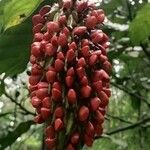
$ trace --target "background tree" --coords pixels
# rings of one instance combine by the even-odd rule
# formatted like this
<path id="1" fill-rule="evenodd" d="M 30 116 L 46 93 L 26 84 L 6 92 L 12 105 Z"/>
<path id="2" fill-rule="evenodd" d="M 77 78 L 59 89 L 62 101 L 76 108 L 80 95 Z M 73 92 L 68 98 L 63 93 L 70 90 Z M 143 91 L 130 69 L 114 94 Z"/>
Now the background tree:
<path id="1" fill-rule="evenodd" d="M 101 2 L 97 1 L 97 6 L 102 8 L 106 11 L 107 19 L 105 29 L 110 38 L 111 47 L 108 54 L 113 65 L 113 69 L 111 81 L 112 95 L 106 118 L 104 134 L 96 140 L 94 145 L 90 150 L 99 149 L 108 150 L 112 149 L 123 150 L 129 149 L 130 150 L 150 150 L 150 127 L 150 77 L 150 19 L 150 5 L 148 0 L 106 0 Z M 29 150 L 40 149 L 43 145 L 43 127 L 39 125 L 35 125 L 32 120 L 34 113 L 29 102 L 29 97 L 27 87 L 27 75 L 29 67 L 28 63 L 30 48 L 30 44 L 32 40 L 32 31 L 31 16 L 37 12 L 39 6 L 40 7 L 45 4 L 54 3 L 54 0 L 20 0 L 0 0 L 0 74 L 0 92 L 1 96 L 0 101 L 0 131 L 0 149 L 10 149 L 15 150 L 20 149 L 24 150 L 31 149 Z"/>

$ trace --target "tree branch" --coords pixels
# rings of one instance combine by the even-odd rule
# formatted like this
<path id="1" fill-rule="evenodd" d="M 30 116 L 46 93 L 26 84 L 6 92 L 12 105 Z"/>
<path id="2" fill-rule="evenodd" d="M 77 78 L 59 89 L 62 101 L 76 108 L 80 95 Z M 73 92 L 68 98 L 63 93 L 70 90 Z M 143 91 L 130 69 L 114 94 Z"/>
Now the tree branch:
<path id="1" fill-rule="evenodd" d="M 116 129 L 109 131 L 105 132 L 104 134 L 108 135 L 112 135 L 117 133 L 122 132 L 127 130 L 137 128 L 135 127 L 141 126 L 141 125 L 146 123 L 150 121 L 150 117 L 148 117 L 144 119 L 130 125 L 123 127 L 119 127 Z M 96 136 L 95 139 L 98 139 L 102 137 L 103 136 Z"/>
<path id="2" fill-rule="evenodd" d="M 118 85 L 113 82 L 111 82 L 111 86 L 112 85 L 117 88 L 125 92 L 131 96 L 136 98 L 139 99 L 140 99 L 148 105 L 149 108 L 150 106 L 150 104 L 147 100 L 147 99 L 135 93 L 130 90 L 128 90 L 128 89 L 123 87 L 122 85 L 122 87 Z"/>
<path id="3" fill-rule="evenodd" d="M 15 100 L 14 100 L 5 90 L 4 95 L 8 98 L 14 103 L 18 106 L 21 108 L 19 109 L 22 109 L 26 114 L 35 115 L 34 113 L 28 110 Z"/>

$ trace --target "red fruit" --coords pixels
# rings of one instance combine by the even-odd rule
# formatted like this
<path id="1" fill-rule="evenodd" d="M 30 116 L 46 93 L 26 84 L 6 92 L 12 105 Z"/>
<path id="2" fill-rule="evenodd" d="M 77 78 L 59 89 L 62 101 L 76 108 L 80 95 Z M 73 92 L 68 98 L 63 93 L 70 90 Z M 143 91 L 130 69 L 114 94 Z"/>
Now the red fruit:
<path id="1" fill-rule="evenodd" d="M 75 27 L 73 31 L 73 34 L 78 36 L 82 36 L 86 33 L 87 29 L 85 26 L 78 26 L 80 27 Z"/>
<path id="2" fill-rule="evenodd" d="M 109 82 L 110 78 L 108 74 L 107 74 L 102 68 L 99 72 L 100 79 L 104 81 Z"/>
<path id="3" fill-rule="evenodd" d="M 102 14 L 98 16 L 97 19 L 98 23 L 103 23 L 105 18 L 105 16 L 106 15 Z"/>
<path id="4" fill-rule="evenodd" d="M 31 76 L 29 77 L 29 81 L 30 85 L 35 85 L 40 81 L 41 77 L 42 76 L 37 75 L 35 76 Z"/>
<path id="5" fill-rule="evenodd" d="M 93 53 L 89 59 L 89 65 L 93 66 L 94 65 L 95 65 L 98 59 L 98 56 L 94 54 Z"/>
<path id="6" fill-rule="evenodd" d="M 112 66 L 110 63 L 111 62 L 106 61 L 102 64 L 102 68 L 109 74 L 111 70 Z"/>
<path id="7" fill-rule="evenodd" d="M 48 86 L 49 86 L 47 82 L 39 82 L 37 85 L 38 90 L 39 89 L 44 88 L 48 88 Z"/>
<path id="8" fill-rule="evenodd" d="M 88 16 L 86 20 L 85 26 L 90 29 L 94 28 L 97 24 L 97 20 L 95 16 Z"/>
<path id="9" fill-rule="evenodd" d="M 55 146 L 56 144 L 56 139 L 54 138 L 55 139 L 48 138 L 45 140 L 46 146 L 47 144 L 48 149 L 52 150 Z"/>
<path id="10" fill-rule="evenodd" d="M 62 52 L 58 52 L 57 55 L 57 59 L 64 60 L 65 58 L 63 53 Z"/>
<path id="11" fill-rule="evenodd" d="M 34 122 L 40 124 L 44 122 L 44 120 L 40 114 L 38 115 L 34 118 Z"/>
<path id="12" fill-rule="evenodd" d="M 79 143 L 80 136 L 78 132 L 77 132 L 73 134 L 71 138 L 71 143 L 75 145 Z"/>
<path id="13" fill-rule="evenodd" d="M 30 58 L 30 62 L 31 64 L 35 64 L 36 62 L 36 57 L 33 55 L 31 55 Z"/>
<path id="14" fill-rule="evenodd" d="M 72 1 L 70 0 L 65 0 L 63 4 L 63 8 L 66 9 L 70 9 L 72 6 Z"/>
<path id="15" fill-rule="evenodd" d="M 98 109 L 95 114 L 95 118 L 99 124 L 102 124 L 104 121 L 104 117 L 100 111 Z"/>
<path id="16" fill-rule="evenodd" d="M 53 35 L 52 39 L 51 37 L 51 43 L 52 45 L 57 47 L 58 45 L 58 37 L 56 35 Z"/>
<path id="17" fill-rule="evenodd" d="M 102 50 L 97 50 L 91 53 L 94 55 L 94 54 L 97 55 L 99 58 L 102 52 L 100 51 Z"/>
<path id="18" fill-rule="evenodd" d="M 32 97 L 31 102 L 32 106 L 35 108 L 37 108 L 41 106 L 41 100 L 40 99 L 36 97 Z"/>
<path id="19" fill-rule="evenodd" d="M 95 131 L 95 132 L 99 137 L 103 132 L 103 128 L 101 124 L 97 124 L 97 122 L 95 126 L 94 125 Z"/>
<path id="20" fill-rule="evenodd" d="M 85 57 L 82 57 L 78 60 L 77 65 L 79 67 L 85 67 L 86 66 L 86 62 L 84 58 Z"/>
<path id="21" fill-rule="evenodd" d="M 91 137 L 93 137 L 95 133 L 94 127 L 92 123 L 89 121 L 88 122 L 85 129 L 86 130 L 86 134 Z"/>
<path id="22" fill-rule="evenodd" d="M 42 75 L 42 71 L 43 72 L 41 67 L 39 65 L 35 64 L 32 66 L 31 73 L 33 75 Z"/>
<path id="23" fill-rule="evenodd" d="M 55 109 L 54 114 L 55 118 L 63 118 L 64 116 L 64 108 L 60 106 L 61 107 L 58 107 Z"/>
<path id="24" fill-rule="evenodd" d="M 65 26 L 62 30 L 62 34 L 63 33 L 68 37 L 70 34 L 70 32 L 68 28 L 66 27 Z"/>
<path id="25" fill-rule="evenodd" d="M 54 88 L 52 88 L 52 99 L 55 101 L 59 101 L 61 98 L 62 94 L 58 89 Z"/>
<path id="26" fill-rule="evenodd" d="M 98 33 L 93 39 L 92 37 L 92 42 L 96 44 L 99 43 L 101 43 L 103 40 L 103 33 Z"/>
<path id="27" fill-rule="evenodd" d="M 78 76 L 81 80 L 85 75 L 86 75 L 85 70 L 83 67 L 79 67 L 79 69 L 78 67 L 76 71 Z"/>
<path id="28" fill-rule="evenodd" d="M 75 57 L 75 53 L 73 49 L 71 49 L 67 51 L 66 58 L 68 63 L 73 61 Z"/>
<path id="29" fill-rule="evenodd" d="M 65 80 L 66 81 L 66 85 L 69 87 L 71 87 L 72 86 L 74 81 L 73 77 L 69 76 L 67 76 Z"/>
<path id="30" fill-rule="evenodd" d="M 44 120 L 48 119 L 51 113 L 50 109 L 48 108 L 41 108 L 41 115 Z"/>
<path id="31" fill-rule="evenodd" d="M 72 144 L 68 144 L 66 150 L 75 150 L 75 149 Z"/>
<path id="32" fill-rule="evenodd" d="M 44 32 L 43 40 L 50 41 L 51 37 L 52 39 L 52 34 L 51 34 L 47 32 L 45 34 Z"/>
<path id="33" fill-rule="evenodd" d="M 60 25 L 65 25 L 67 23 L 67 19 L 65 15 L 61 16 L 60 16 L 58 21 Z"/>
<path id="34" fill-rule="evenodd" d="M 41 50 L 39 49 L 41 49 L 40 45 L 35 45 L 37 46 L 33 46 L 31 50 L 31 54 L 35 56 L 36 57 L 40 57 L 41 55 Z"/>
<path id="35" fill-rule="evenodd" d="M 46 43 L 45 49 L 45 53 L 49 56 L 53 56 L 56 52 L 56 48 L 50 43 L 48 43 L 47 45 Z"/>
<path id="36" fill-rule="evenodd" d="M 29 86 L 29 92 L 32 92 L 37 90 L 37 85 L 32 85 L 34 86 L 30 85 Z"/>
<path id="37" fill-rule="evenodd" d="M 89 42 L 88 39 L 83 39 L 81 42 L 81 47 L 88 46 L 89 46 Z"/>
<path id="38" fill-rule="evenodd" d="M 80 81 L 81 85 L 83 86 L 87 86 L 88 84 L 88 80 L 86 76 L 84 76 Z"/>
<path id="39" fill-rule="evenodd" d="M 55 120 L 54 125 L 55 131 L 60 131 L 63 127 L 63 123 L 61 119 L 59 118 Z"/>
<path id="40" fill-rule="evenodd" d="M 58 44 L 62 47 L 66 46 L 68 42 L 67 36 L 63 33 L 59 35 L 58 40 Z"/>
<path id="41" fill-rule="evenodd" d="M 84 46 L 81 50 L 82 54 L 85 58 L 90 56 L 90 50 L 89 46 Z"/>
<path id="42" fill-rule="evenodd" d="M 54 126 L 48 126 L 45 130 L 45 132 L 44 132 L 46 136 L 46 137 L 51 138 L 53 138 L 51 139 L 55 138 L 55 131 L 53 127 Z"/>
<path id="43" fill-rule="evenodd" d="M 92 111 L 96 111 L 100 105 L 101 102 L 99 98 L 98 97 L 94 97 L 96 98 L 92 98 L 90 101 L 90 104 Z"/>
<path id="44" fill-rule="evenodd" d="M 49 83 L 51 83 L 55 82 L 56 78 L 56 72 L 52 71 L 48 71 L 46 74 L 46 78 Z"/>
<path id="45" fill-rule="evenodd" d="M 62 87 L 60 82 L 54 82 L 52 86 L 52 88 L 54 88 L 60 91 L 62 91 Z"/>
<path id="46" fill-rule="evenodd" d="M 101 102 L 101 104 L 100 105 L 104 107 L 108 105 L 109 101 L 108 97 L 105 93 L 105 92 L 102 91 L 98 93 L 98 97 L 100 98 Z"/>
<path id="47" fill-rule="evenodd" d="M 85 98 L 86 98 L 90 97 L 91 93 L 92 90 L 90 86 L 87 85 L 87 86 L 82 87 L 80 93 L 81 91 L 81 95 Z"/>
<path id="48" fill-rule="evenodd" d="M 106 109 L 104 108 L 99 107 L 98 109 L 103 116 L 106 114 Z"/>
<path id="49" fill-rule="evenodd" d="M 80 13 L 86 9 L 88 8 L 88 3 L 86 2 L 80 2 L 79 4 L 78 2 L 76 9 L 78 13 Z"/>
<path id="50" fill-rule="evenodd" d="M 99 59 L 102 63 L 108 60 L 107 56 L 106 56 L 102 54 L 101 54 Z"/>
<path id="51" fill-rule="evenodd" d="M 72 67 L 70 67 L 67 72 L 67 76 L 74 76 L 75 72 L 74 73 L 74 68 Z"/>
<path id="52" fill-rule="evenodd" d="M 46 5 L 42 7 L 39 12 L 40 15 L 43 16 L 49 12 L 51 8 L 51 6 L 50 5 Z"/>
<path id="53" fill-rule="evenodd" d="M 73 104 L 77 101 L 77 97 L 76 93 L 74 89 L 69 89 L 67 96 L 68 103 Z"/>
<path id="54" fill-rule="evenodd" d="M 92 145 L 94 141 L 93 137 L 91 137 L 86 134 L 84 136 L 84 142 L 86 146 L 91 147 L 92 147 Z"/>
<path id="55" fill-rule="evenodd" d="M 42 28 L 43 28 L 43 24 L 40 23 L 38 24 L 37 25 L 33 27 L 32 32 L 33 30 L 33 34 L 41 32 Z"/>
<path id="56" fill-rule="evenodd" d="M 59 30 L 59 26 L 57 22 L 56 22 L 51 21 L 47 23 L 47 29 L 50 34 L 54 32 L 58 32 Z"/>
<path id="57" fill-rule="evenodd" d="M 92 84 L 95 91 L 98 92 L 102 90 L 102 81 L 98 80 L 100 81 L 97 81 Z"/>
<path id="58" fill-rule="evenodd" d="M 63 70 L 64 68 L 64 62 L 62 60 L 58 59 L 57 58 L 54 64 L 55 68 L 55 69 L 58 73 L 59 72 Z"/>
<path id="59" fill-rule="evenodd" d="M 34 41 L 39 42 L 43 40 L 43 36 L 45 36 L 41 33 L 36 33 L 34 36 Z"/>
<path id="60" fill-rule="evenodd" d="M 75 51 L 77 48 L 77 46 L 75 42 L 73 42 L 69 44 L 69 49 L 73 49 Z"/>
<path id="61" fill-rule="evenodd" d="M 38 89 L 36 92 L 36 96 L 40 99 L 43 99 L 48 96 L 48 88 L 40 88 L 42 89 Z"/>
<path id="62" fill-rule="evenodd" d="M 42 101 L 42 107 L 45 108 L 51 108 L 52 102 L 50 98 L 49 97 L 45 97 Z"/>
<path id="63" fill-rule="evenodd" d="M 42 25 L 45 21 L 43 17 L 39 14 L 35 15 L 32 17 L 32 19 L 33 26 L 35 26 L 40 23 L 42 23 Z"/>
<path id="64" fill-rule="evenodd" d="M 103 90 L 108 97 L 112 96 L 111 95 L 111 90 L 107 88 L 103 88 Z"/>
<path id="65" fill-rule="evenodd" d="M 87 118 L 89 117 L 89 111 L 88 107 L 84 106 L 83 106 L 79 109 L 78 118 L 80 121 L 84 121 L 88 119 Z"/>

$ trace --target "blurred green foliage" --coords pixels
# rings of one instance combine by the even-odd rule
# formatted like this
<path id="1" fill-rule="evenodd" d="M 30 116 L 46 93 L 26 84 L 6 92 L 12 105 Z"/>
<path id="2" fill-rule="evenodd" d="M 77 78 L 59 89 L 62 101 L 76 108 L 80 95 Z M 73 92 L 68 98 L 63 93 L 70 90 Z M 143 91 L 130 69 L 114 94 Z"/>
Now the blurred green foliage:
<path id="1" fill-rule="evenodd" d="M 113 65 L 112 77 L 111 81 L 112 95 L 106 118 L 104 134 L 103 136 L 95 141 L 94 146 L 90 150 L 140 150 L 150 150 L 150 114 L 150 56 L 150 5 L 147 0 L 140 1 L 136 0 L 131 2 L 127 0 L 104 0 L 99 6 L 105 10 L 108 20 L 104 28 L 105 32 L 109 35 L 111 44 L 108 55 Z M 32 120 L 34 112 L 30 105 L 27 87 L 26 69 L 29 57 L 30 45 L 32 38 L 32 32 L 31 17 L 40 6 L 47 3 L 47 4 L 55 2 L 52 0 L 48 0 L 44 1 L 40 0 L 31 0 L 33 1 L 25 0 L 1 0 L 0 3 L 0 73 L 2 74 L 0 78 L 0 95 L 2 95 L 0 99 L 0 122 L 1 120 L 0 129 L 0 149 L 25 150 L 34 150 L 41 149 L 43 138 L 43 126 L 34 126 Z M 23 74 L 18 74 L 23 72 Z"/>

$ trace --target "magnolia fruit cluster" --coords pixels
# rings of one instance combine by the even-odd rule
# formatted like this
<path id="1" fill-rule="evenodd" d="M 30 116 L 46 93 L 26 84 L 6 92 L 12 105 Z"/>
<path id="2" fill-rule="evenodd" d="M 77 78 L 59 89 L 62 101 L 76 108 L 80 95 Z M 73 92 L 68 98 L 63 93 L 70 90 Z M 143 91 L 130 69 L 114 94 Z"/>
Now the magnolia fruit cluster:
<path id="1" fill-rule="evenodd" d="M 102 9 L 96 9 L 95 5 L 91 4 L 87 1 L 63 0 L 58 4 L 54 4 L 52 7 L 48 5 L 42 7 L 38 14 L 34 15 L 32 19 L 33 25 L 33 32 L 34 38 L 31 47 L 31 52 L 30 61 L 32 65 L 31 73 L 29 79 L 29 89 L 31 98 L 31 102 L 36 111 L 36 116 L 34 120 L 37 124 L 46 123 L 45 132 L 45 142 L 49 150 L 55 149 L 72 150 L 80 149 L 83 145 L 92 146 L 95 136 L 98 136 L 102 134 L 103 129 L 102 125 L 104 121 L 105 111 L 108 104 L 110 95 L 109 82 L 110 79 L 109 74 L 112 66 L 108 60 L 106 49 L 108 48 L 108 37 L 101 29 L 105 16 Z"/>

